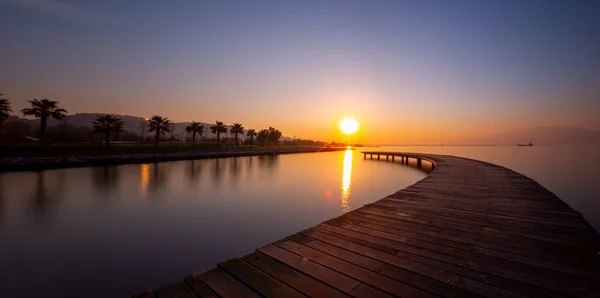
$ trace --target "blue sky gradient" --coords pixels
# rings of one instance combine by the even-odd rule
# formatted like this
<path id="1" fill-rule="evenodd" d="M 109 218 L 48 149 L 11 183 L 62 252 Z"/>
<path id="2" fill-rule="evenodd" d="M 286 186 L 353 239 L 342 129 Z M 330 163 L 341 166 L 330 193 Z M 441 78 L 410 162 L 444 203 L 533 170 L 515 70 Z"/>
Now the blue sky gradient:
<path id="1" fill-rule="evenodd" d="M 276 126 L 289 135 L 326 139 L 333 138 L 335 122 L 345 115 L 356 116 L 366 130 L 363 137 L 375 142 L 389 142 L 417 135 L 385 131 L 395 125 L 443 140 L 522 127 L 564 125 L 600 129 L 600 15 L 600 1 L 539 1 L 535 0 L 503 1 L 474 0 L 463 1 L 135 1 L 0 0 L 0 38 L 2 45 L 0 60 L 0 91 L 20 110 L 30 98 L 47 98 L 58 100 L 70 112 L 107 112 L 144 116 L 160 114 L 177 121 L 209 121 L 242 122 L 247 127 Z"/>

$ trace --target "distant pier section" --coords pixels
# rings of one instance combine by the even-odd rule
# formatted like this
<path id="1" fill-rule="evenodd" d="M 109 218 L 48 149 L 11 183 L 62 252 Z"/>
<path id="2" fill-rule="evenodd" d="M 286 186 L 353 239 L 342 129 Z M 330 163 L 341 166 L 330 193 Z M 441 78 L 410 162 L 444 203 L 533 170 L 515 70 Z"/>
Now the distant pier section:
<path id="1" fill-rule="evenodd" d="M 365 159 L 377 159 L 417 167 L 430 173 L 426 178 L 385 198 L 260 248 L 245 256 L 221 262 L 214 269 L 186 277 L 169 285 L 148 290 L 134 297 L 170 298 L 219 297 L 532 297 L 600 297 L 600 237 L 579 213 L 534 180 L 501 166 L 470 159 L 441 155 L 388 152 L 362 152 Z"/>

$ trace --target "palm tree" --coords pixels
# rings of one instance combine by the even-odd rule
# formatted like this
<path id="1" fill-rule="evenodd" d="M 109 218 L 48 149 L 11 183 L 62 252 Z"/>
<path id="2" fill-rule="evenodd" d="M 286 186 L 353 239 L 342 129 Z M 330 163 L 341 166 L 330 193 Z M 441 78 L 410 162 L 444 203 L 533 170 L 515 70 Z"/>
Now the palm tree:
<path id="1" fill-rule="evenodd" d="M 124 131 L 124 127 L 125 123 L 120 119 L 114 123 L 113 132 L 114 130 L 114 141 L 118 141 L 119 137 L 119 133 Z"/>
<path id="2" fill-rule="evenodd" d="M 241 124 L 237 123 L 234 123 L 229 132 L 235 135 L 235 146 L 237 149 L 238 143 L 238 134 L 242 134 L 242 137 L 244 132 L 244 128 Z"/>
<path id="3" fill-rule="evenodd" d="M 112 114 L 106 114 L 99 116 L 91 122 L 94 130 L 96 132 L 102 133 L 104 141 L 106 148 L 110 147 L 112 133 L 114 132 L 116 138 L 119 131 L 123 131 L 124 122 Z"/>
<path id="4" fill-rule="evenodd" d="M 265 142 L 269 141 L 268 140 L 269 134 L 269 130 L 265 129 L 263 129 L 259 131 L 257 135 L 257 140 L 260 145 L 260 146 L 264 146 Z"/>
<path id="5" fill-rule="evenodd" d="M 4 122 L 9 116 L 9 112 L 12 112 L 10 104 L 8 100 L 4 98 L 2 98 L 3 94 L 0 94 L 0 130 Z"/>
<path id="6" fill-rule="evenodd" d="M 155 147 L 158 147 L 159 139 L 160 135 L 170 131 L 171 127 L 171 122 L 168 118 L 164 118 L 160 116 L 156 115 L 155 115 L 150 118 L 149 123 L 149 132 L 155 131 L 156 132 L 155 139 Z"/>
<path id="7" fill-rule="evenodd" d="M 201 136 L 203 135 L 204 127 L 203 125 L 199 125 L 201 124 L 197 122 L 193 122 L 185 128 L 186 132 L 191 133 L 192 135 L 192 147 L 196 146 L 195 145 L 195 138 L 196 134 L 199 134 Z"/>
<path id="8" fill-rule="evenodd" d="M 273 143 L 273 146 L 277 146 L 278 144 L 278 142 L 282 135 L 280 131 L 272 127 L 269 127 L 268 134 L 268 136 L 269 144 Z"/>
<path id="9" fill-rule="evenodd" d="M 257 132 L 253 129 L 249 129 L 247 132 L 247 137 L 251 138 L 250 139 L 250 144 L 253 145 L 253 139 L 257 134 Z"/>
<path id="10" fill-rule="evenodd" d="M 227 133 L 227 129 L 223 124 L 223 122 L 217 121 L 216 120 L 216 125 L 210 127 L 210 128 L 212 132 L 217 134 L 217 146 L 221 145 L 220 144 L 220 133 Z"/>
<path id="11" fill-rule="evenodd" d="M 37 100 L 38 99 L 28 100 L 32 108 L 26 108 L 21 110 L 24 116 L 33 116 L 40 119 L 40 144 L 43 145 L 44 143 L 44 137 L 48 119 L 52 119 L 61 120 L 65 118 L 67 111 L 58 107 L 58 101 L 51 101 L 47 99 Z"/>

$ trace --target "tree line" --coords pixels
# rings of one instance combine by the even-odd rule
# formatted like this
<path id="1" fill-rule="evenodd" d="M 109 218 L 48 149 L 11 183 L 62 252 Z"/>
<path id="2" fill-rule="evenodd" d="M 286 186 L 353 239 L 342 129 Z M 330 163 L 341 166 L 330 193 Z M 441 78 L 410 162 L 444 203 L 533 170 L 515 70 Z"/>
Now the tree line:
<path id="1" fill-rule="evenodd" d="M 40 119 L 40 145 L 44 145 L 48 119 L 64 120 L 68 113 L 65 109 L 59 108 L 59 102 L 46 99 L 39 100 L 35 99 L 28 101 L 31 107 L 20 110 L 23 116 L 32 116 Z M 125 123 L 114 114 L 104 114 L 97 117 L 91 123 L 93 131 L 100 134 L 102 143 L 109 149 L 111 143 L 119 138 L 119 133 L 123 132 Z M 172 127 L 172 122 L 168 118 L 157 115 L 154 115 L 150 118 L 145 120 L 142 124 L 142 141 L 146 127 L 148 132 L 154 132 L 154 146 L 158 147 L 161 136 L 171 131 Z M 253 129 L 248 129 L 245 134 L 249 138 L 248 145 L 254 145 L 254 138 L 260 146 L 278 146 L 283 133 L 272 127 L 267 129 L 263 129 L 258 132 Z M 193 121 L 184 129 L 191 137 L 192 146 L 195 146 L 196 140 L 196 136 L 202 137 L 204 134 L 204 126 L 197 122 Z M 9 101 L 0 95 L 0 129 L 12 110 Z M 216 134 L 216 143 L 219 147 L 221 142 L 220 137 L 222 133 L 227 133 L 228 129 L 221 121 L 216 121 L 215 125 L 209 127 L 212 133 Z M 242 124 L 234 122 L 229 131 L 229 132 L 235 136 L 235 147 L 237 148 L 239 144 L 239 135 L 244 136 L 244 128 Z"/>

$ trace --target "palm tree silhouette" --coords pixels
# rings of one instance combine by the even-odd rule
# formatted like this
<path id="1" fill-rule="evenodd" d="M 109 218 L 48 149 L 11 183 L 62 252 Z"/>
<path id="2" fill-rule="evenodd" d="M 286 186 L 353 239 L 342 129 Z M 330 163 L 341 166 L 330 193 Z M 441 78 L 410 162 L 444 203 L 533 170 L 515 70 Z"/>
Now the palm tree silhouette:
<path id="1" fill-rule="evenodd" d="M 156 132 L 155 139 L 155 148 L 158 147 L 159 139 L 160 135 L 163 134 L 163 136 L 166 132 L 170 132 L 171 126 L 171 121 L 167 118 L 163 118 L 162 116 L 154 115 L 150 118 L 149 123 L 149 130 L 147 131 L 151 132 L 155 131 Z"/>
<path id="2" fill-rule="evenodd" d="M 244 132 L 244 128 L 241 124 L 237 123 L 234 123 L 229 132 L 235 135 L 235 146 L 237 149 L 238 143 L 238 134 L 242 134 L 242 137 Z"/>
<path id="3" fill-rule="evenodd" d="M 124 131 L 124 128 L 125 124 L 120 118 L 116 123 L 115 121 L 113 132 L 114 130 L 114 141 L 118 141 L 119 139 L 119 133 Z"/>
<path id="4" fill-rule="evenodd" d="M 272 127 L 269 127 L 268 132 L 268 136 L 269 144 L 273 143 L 273 146 L 277 146 L 278 144 L 278 142 L 282 135 L 280 131 Z"/>
<path id="5" fill-rule="evenodd" d="M 265 142 L 268 142 L 269 138 L 269 130 L 265 129 L 263 129 L 259 131 L 257 135 L 257 140 L 260 145 L 260 146 L 264 146 Z"/>
<path id="6" fill-rule="evenodd" d="M 250 139 L 250 145 L 253 145 L 253 139 L 256 135 L 257 137 L 257 132 L 253 129 L 249 129 L 246 134 Z"/>
<path id="7" fill-rule="evenodd" d="M 199 136 L 202 136 L 204 131 L 204 126 L 197 122 L 193 122 L 185 128 L 186 132 L 191 133 L 192 135 L 192 147 L 196 146 L 195 145 L 195 138 L 196 134 L 199 134 Z"/>
<path id="8" fill-rule="evenodd" d="M 91 122 L 94 130 L 96 132 L 102 133 L 104 140 L 106 148 L 110 147 L 112 133 L 115 132 L 115 140 L 117 137 L 119 131 L 123 131 L 124 123 L 123 121 L 112 114 L 106 114 L 99 116 Z"/>
<path id="9" fill-rule="evenodd" d="M 216 125 L 211 126 L 210 128 L 212 132 L 217 134 L 217 146 L 221 145 L 220 144 L 220 133 L 227 133 L 227 129 L 223 124 L 223 122 L 217 121 L 216 120 Z"/>
<path id="10" fill-rule="evenodd" d="M 65 118 L 67 111 L 58 107 L 58 101 L 51 101 L 47 99 L 38 100 L 36 99 L 27 101 L 31 104 L 31 108 L 26 108 L 21 110 L 24 116 L 35 116 L 36 118 L 40 118 L 40 144 L 44 146 L 44 137 L 48 119 L 52 119 L 61 120 Z"/>
<path id="11" fill-rule="evenodd" d="M 0 130 L 4 122 L 9 116 L 9 112 L 12 112 L 10 104 L 8 100 L 4 98 L 2 98 L 3 94 L 0 94 Z"/>

